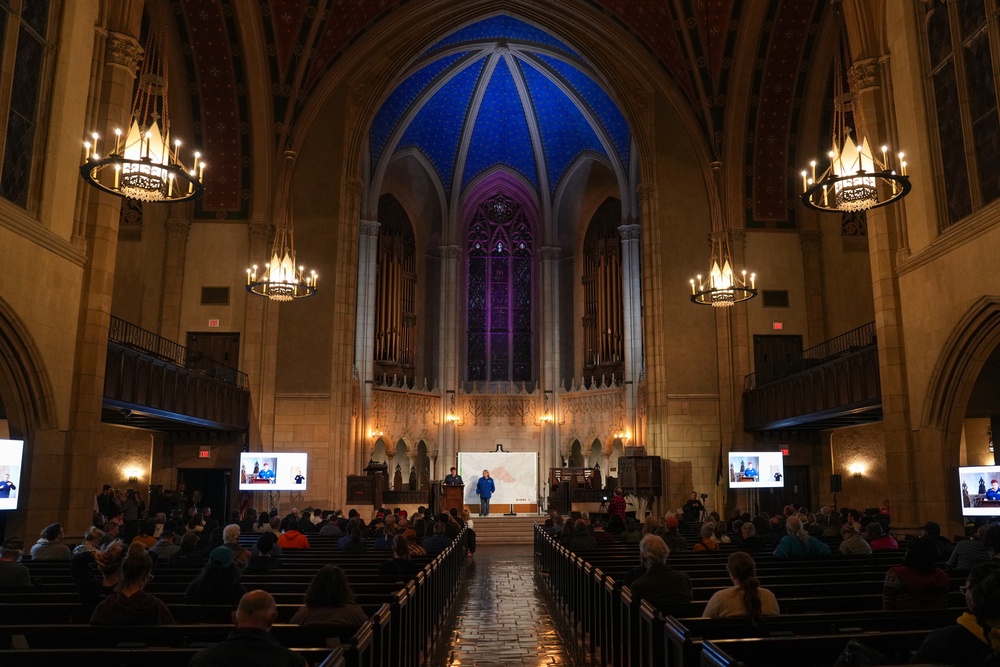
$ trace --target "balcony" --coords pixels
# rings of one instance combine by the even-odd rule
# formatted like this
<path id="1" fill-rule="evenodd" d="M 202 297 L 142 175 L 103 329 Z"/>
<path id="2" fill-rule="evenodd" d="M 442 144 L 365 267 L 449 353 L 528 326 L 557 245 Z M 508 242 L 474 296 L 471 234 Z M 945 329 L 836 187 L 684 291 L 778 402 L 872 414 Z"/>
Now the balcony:
<path id="1" fill-rule="evenodd" d="M 121 319 L 112 317 L 109 335 L 105 377 L 102 421 L 152 430 L 169 431 L 200 431 L 245 432 L 249 426 L 250 391 L 246 374 L 215 361 Z"/>
<path id="2" fill-rule="evenodd" d="M 800 356 L 761 369 L 745 378 L 743 398 L 744 428 L 747 432 L 762 432 L 780 430 L 821 430 L 882 420 L 881 393 L 877 342 L 874 321 L 804 351 Z"/>

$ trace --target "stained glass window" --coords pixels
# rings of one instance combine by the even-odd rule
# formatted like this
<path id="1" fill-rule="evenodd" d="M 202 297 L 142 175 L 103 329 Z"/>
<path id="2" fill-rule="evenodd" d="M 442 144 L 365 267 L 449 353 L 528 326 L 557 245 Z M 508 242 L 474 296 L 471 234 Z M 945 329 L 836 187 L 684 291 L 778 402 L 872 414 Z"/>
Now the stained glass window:
<path id="1" fill-rule="evenodd" d="M 983 0 L 963 0 L 959 3 L 937 0 L 928 4 L 926 35 L 935 105 L 938 145 L 941 157 L 944 191 L 947 202 L 943 227 L 950 226 L 982 206 L 1000 198 L 1000 125 L 993 63 L 995 58 L 990 36 L 989 15 L 993 2 L 987 3 Z"/>
<path id="2" fill-rule="evenodd" d="M 13 73 L 7 83 L 0 87 L 0 99 L 9 103 L 0 106 L 0 126 L 3 130 L 3 155 L 0 170 L 0 196 L 22 207 L 28 207 L 33 175 L 37 171 L 34 158 L 39 144 L 39 117 L 45 96 L 51 47 L 48 39 L 50 16 L 50 3 L 46 0 L 22 0 L 18 2 L 7 2 L 0 4 L 0 55 L 3 71 Z"/>
<path id="3" fill-rule="evenodd" d="M 476 210 L 470 223 L 467 238 L 468 275 L 467 328 L 467 380 L 472 381 L 504 381 L 527 382 L 532 380 L 532 236 L 531 225 L 521 206 L 513 199 L 505 195 L 496 195 L 483 202 Z"/>

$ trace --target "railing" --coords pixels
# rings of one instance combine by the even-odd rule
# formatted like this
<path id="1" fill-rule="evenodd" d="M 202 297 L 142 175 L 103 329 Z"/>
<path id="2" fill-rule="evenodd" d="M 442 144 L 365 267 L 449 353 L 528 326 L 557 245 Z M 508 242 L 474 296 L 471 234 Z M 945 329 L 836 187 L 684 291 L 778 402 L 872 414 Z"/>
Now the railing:
<path id="1" fill-rule="evenodd" d="M 237 369 L 207 358 L 198 352 L 190 350 L 176 343 L 112 315 L 109 332 L 109 341 L 132 349 L 141 351 L 159 359 L 206 375 L 222 382 L 234 385 L 241 389 L 249 390 L 248 376 Z"/>
<path id="2" fill-rule="evenodd" d="M 796 357 L 767 366 L 745 377 L 744 391 L 749 391 L 766 384 L 800 372 L 876 344 L 876 331 L 874 322 L 870 322 L 806 350 Z"/>

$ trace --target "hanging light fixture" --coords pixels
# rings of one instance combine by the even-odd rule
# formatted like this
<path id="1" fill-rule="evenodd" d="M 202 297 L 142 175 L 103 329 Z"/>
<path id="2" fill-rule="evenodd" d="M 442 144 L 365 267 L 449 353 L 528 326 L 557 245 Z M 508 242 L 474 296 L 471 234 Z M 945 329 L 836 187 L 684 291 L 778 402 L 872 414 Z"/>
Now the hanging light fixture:
<path id="1" fill-rule="evenodd" d="M 712 246 L 709 273 L 706 280 L 701 274 L 690 280 L 692 293 L 691 300 L 694 304 L 718 307 L 729 307 L 757 296 L 758 292 L 755 286 L 756 275 L 743 270 L 738 273 L 734 270 L 734 264 L 729 245 L 729 234 L 725 211 L 721 211 L 719 218 L 720 222 L 720 229 L 713 232 L 711 239 Z M 723 200 L 721 185 L 721 163 L 716 161 L 711 163 L 720 205 Z"/>
<path id="2" fill-rule="evenodd" d="M 80 168 L 83 179 L 92 186 L 114 195 L 150 203 L 175 203 L 202 196 L 205 165 L 198 151 L 192 151 L 190 164 L 181 161 L 182 142 L 176 138 L 171 145 L 168 100 L 168 62 L 164 46 L 165 34 L 161 20 L 154 16 L 150 21 L 142 64 L 138 73 L 129 129 L 124 137 L 121 129 L 116 127 L 113 148 L 110 138 L 105 138 L 107 153 L 102 155 L 99 144 L 103 139 L 94 131 L 84 143 L 84 162 Z"/>
<path id="3" fill-rule="evenodd" d="M 291 197 L 291 179 L 292 169 L 296 155 L 294 151 L 285 151 L 286 162 L 282 188 L 276 206 L 279 213 L 269 262 L 264 264 L 264 269 L 258 276 L 258 264 L 247 269 L 247 283 L 246 288 L 248 292 L 280 302 L 310 297 L 315 295 L 318 275 L 314 270 L 307 274 L 305 268 L 296 264 Z"/>
<path id="4" fill-rule="evenodd" d="M 838 4 L 837 14 L 840 21 L 840 39 L 834 53 L 834 102 L 832 136 L 832 147 L 828 154 L 830 164 L 817 180 L 816 160 L 810 161 L 810 169 L 801 171 L 803 186 L 801 198 L 804 205 L 813 210 L 831 212 L 856 212 L 884 206 L 906 196 L 911 189 L 904 152 L 897 152 L 895 165 L 890 162 L 889 146 L 881 145 L 881 160 L 872 152 L 855 73 L 852 68 L 846 29 Z M 848 81 L 848 92 L 844 91 L 844 77 Z"/>

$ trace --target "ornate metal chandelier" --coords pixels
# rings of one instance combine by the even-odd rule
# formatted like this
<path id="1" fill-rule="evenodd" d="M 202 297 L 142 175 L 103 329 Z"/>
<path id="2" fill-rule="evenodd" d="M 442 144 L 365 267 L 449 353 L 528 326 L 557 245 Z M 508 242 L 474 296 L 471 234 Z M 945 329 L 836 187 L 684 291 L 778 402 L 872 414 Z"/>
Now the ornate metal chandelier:
<path id="1" fill-rule="evenodd" d="M 149 203 L 175 203 L 202 196 L 205 165 L 198 151 L 192 151 L 190 164 L 181 161 L 181 140 L 175 139 L 171 145 L 168 100 L 168 68 L 164 45 L 165 33 L 159 19 L 153 17 L 149 26 L 142 64 L 138 73 L 129 129 L 123 140 L 122 129 L 116 127 L 113 148 L 109 137 L 105 147 L 109 152 L 102 155 L 99 148 L 101 137 L 94 131 L 84 145 L 84 162 L 80 169 L 84 181 L 104 192 Z"/>
<path id="2" fill-rule="evenodd" d="M 726 211 L 719 211 L 720 228 L 712 232 L 711 239 L 712 247 L 710 261 L 710 270 L 706 280 L 701 274 L 690 280 L 692 293 L 691 300 L 694 304 L 718 307 L 730 307 L 738 303 L 752 299 L 759 294 L 755 286 L 756 274 L 742 270 L 738 274 L 733 267 L 733 261 L 729 243 L 730 232 L 726 223 Z M 717 161 L 711 164 L 720 206 L 722 201 L 721 176 L 721 163 Z"/>
<path id="3" fill-rule="evenodd" d="M 898 160 L 898 172 L 890 162 L 888 145 L 881 146 L 881 160 L 872 151 L 869 144 L 868 131 L 859 97 L 857 75 L 852 67 L 846 30 L 838 8 L 841 25 L 841 39 L 834 52 L 834 101 L 832 139 L 832 148 L 828 154 L 830 164 L 817 180 L 815 159 L 810 164 L 811 170 L 802 170 L 803 188 L 801 198 L 804 205 L 814 210 L 833 212 L 856 212 L 884 206 L 909 194 L 911 186 L 906 170 L 907 164 L 901 151 L 895 156 Z M 844 89 L 845 74 L 848 82 L 848 90 L 846 96 Z"/>
<path id="4" fill-rule="evenodd" d="M 248 292 L 279 302 L 283 302 L 310 297 L 315 295 L 318 275 L 314 270 L 306 274 L 305 268 L 296 264 L 291 196 L 291 176 L 296 154 L 294 151 L 285 151 L 286 162 L 282 188 L 276 206 L 280 220 L 276 220 L 276 229 L 269 262 L 264 264 L 264 269 L 258 276 L 258 264 L 247 269 L 247 283 L 246 288 Z"/>

